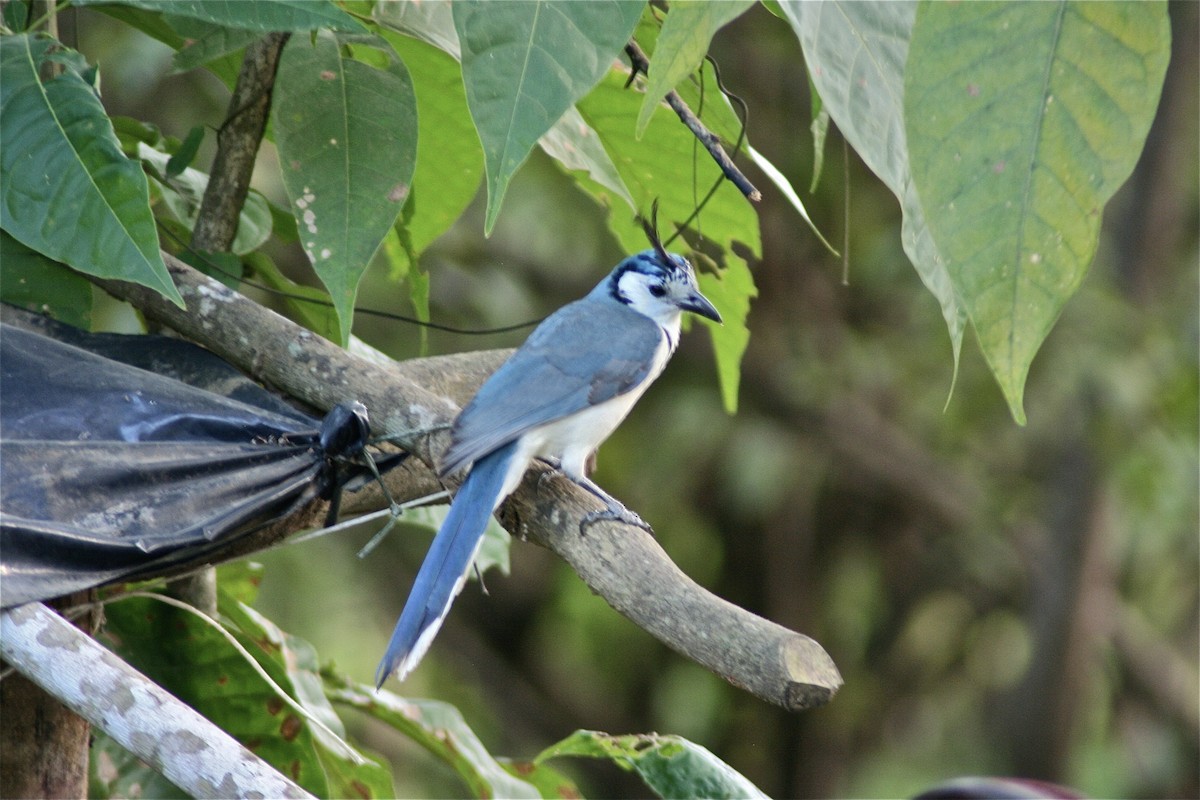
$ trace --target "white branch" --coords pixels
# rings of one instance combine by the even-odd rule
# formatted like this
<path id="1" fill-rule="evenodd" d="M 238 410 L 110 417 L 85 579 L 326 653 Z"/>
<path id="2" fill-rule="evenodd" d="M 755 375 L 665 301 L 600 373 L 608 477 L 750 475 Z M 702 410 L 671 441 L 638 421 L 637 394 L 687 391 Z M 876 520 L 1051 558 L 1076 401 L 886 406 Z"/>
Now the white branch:
<path id="1" fill-rule="evenodd" d="M 311 796 L 212 723 L 144 676 L 41 603 L 30 603 L 0 614 L 0 656 L 17 670 L 189 794 L 199 798 L 259 797 L 306 798 Z"/>

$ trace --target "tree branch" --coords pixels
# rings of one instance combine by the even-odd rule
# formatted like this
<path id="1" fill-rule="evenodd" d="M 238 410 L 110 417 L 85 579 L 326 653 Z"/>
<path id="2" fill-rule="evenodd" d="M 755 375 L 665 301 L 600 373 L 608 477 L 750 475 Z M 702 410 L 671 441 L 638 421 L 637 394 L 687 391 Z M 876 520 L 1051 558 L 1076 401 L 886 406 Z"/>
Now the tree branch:
<path id="1" fill-rule="evenodd" d="M 275 75 L 280 55 L 290 34 L 271 33 L 247 46 L 225 121 L 218 133 L 218 146 L 192 234 L 191 247 L 204 252 L 226 252 L 231 248 L 239 226 L 239 218 L 248 193 L 259 148 L 267 123 Z M 217 583 L 215 571 L 210 569 L 196 572 L 169 583 L 168 590 L 172 595 L 212 615 L 217 611 Z"/>
<path id="2" fill-rule="evenodd" d="M 761 200 L 761 193 L 741 171 L 727 154 L 720 142 L 719 137 L 707 128 L 673 88 L 665 96 L 666 102 L 676 113 L 685 125 L 708 151 L 725 176 L 751 201 L 756 202 Z M 625 52 L 629 56 L 634 73 L 648 74 L 650 63 L 646 55 L 632 38 L 625 47 Z"/>
<path id="3" fill-rule="evenodd" d="M 91 727 L 88 721 L 65 706 L 53 695 L 22 674 L 11 674 L 0 680 L 0 707 L 3 711 L 3 723 L 0 727 L 0 798 L 33 797 L 85 797 L 88 792 L 88 755 L 91 737 Z M 79 636 L 95 633 L 100 623 L 101 613 L 96 606 L 94 611 L 80 615 L 71 623 L 80 630 Z M 61 609 L 87 603 L 95 596 L 93 591 L 85 591 L 55 599 L 54 604 Z"/>
<path id="4" fill-rule="evenodd" d="M 808 637 L 762 619 L 715 596 L 689 579 L 674 565 L 652 537 L 641 530 L 613 522 L 596 523 L 580 534 L 583 517 L 604 507 L 597 498 L 560 476 L 541 481 L 542 470 L 534 468 L 502 509 L 501 518 L 509 530 L 548 548 L 568 562 L 588 585 L 618 611 L 677 651 L 759 697 L 793 711 L 826 703 L 842 683 L 836 667 L 820 645 Z M 356 399 L 368 405 L 375 432 L 392 434 L 428 467 L 445 446 L 445 432 L 430 432 L 450 423 L 479 385 L 509 354 L 503 350 L 400 362 L 389 368 L 358 358 L 164 254 L 169 270 L 190 311 L 184 312 L 151 290 L 132 284 L 97 280 L 106 290 L 134 304 L 147 316 L 210 348 L 248 373 L 317 408 L 327 409 L 339 402 Z"/>
<path id="5" fill-rule="evenodd" d="M 223 252 L 229 249 L 237 232 L 239 217 L 248 192 L 260 144 L 267 122 L 271 101 L 273 84 L 280 55 L 290 34 L 273 32 L 247 46 L 226 119 L 218 133 L 218 147 L 192 236 L 192 247 L 205 252 Z"/>
<path id="6" fill-rule="evenodd" d="M 41 603 L 30 603 L 0 614 L 0 653 L 5 661 L 87 721 L 108 733 L 113 739 L 192 796 L 204 798 L 258 797 L 303 798 L 312 796 L 257 757 L 230 736 Z"/>

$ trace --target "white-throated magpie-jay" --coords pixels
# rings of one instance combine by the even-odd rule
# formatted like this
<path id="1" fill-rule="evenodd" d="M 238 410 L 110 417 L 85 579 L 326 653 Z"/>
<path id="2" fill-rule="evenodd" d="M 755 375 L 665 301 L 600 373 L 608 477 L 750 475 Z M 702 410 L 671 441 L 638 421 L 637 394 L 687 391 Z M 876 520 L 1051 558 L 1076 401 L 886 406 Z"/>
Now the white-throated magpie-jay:
<path id="1" fill-rule="evenodd" d="M 699 292 L 691 264 L 681 256 L 667 253 L 648 229 L 656 247 L 625 259 L 590 293 L 543 320 L 522 346 L 484 384 L 456 419 L 439 471 L 444 476 L 470 468 L 420 569 L 376 675 L 379 686 L 394 672 L 402 681 L 424 655 L 461 587 L 478 550 L 489 516 L 516 487 L 533 459 L 544 459 L 606 502 L 610 510 L 595 516 L 633 520 L 638 519 L 587 479 L 585 464 L 661 372 L 678 344 L 682 312 L 690 311 L 720 323 L 721 317 L 712 303 Z"/>

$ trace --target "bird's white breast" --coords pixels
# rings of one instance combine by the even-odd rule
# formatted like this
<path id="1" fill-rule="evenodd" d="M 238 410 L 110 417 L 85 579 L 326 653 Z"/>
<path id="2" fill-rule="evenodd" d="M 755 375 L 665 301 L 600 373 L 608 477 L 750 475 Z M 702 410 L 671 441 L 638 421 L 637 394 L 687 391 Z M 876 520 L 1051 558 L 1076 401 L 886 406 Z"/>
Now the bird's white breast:
<path id="1" fill-rule="evenodd" d="M 596 405 L 533 429 L 522 435 L 517 453 L 504 488 L 503 497 L 515 489 L 532 458 L 548 458 L 557 460 L 564 473 L 573 478 L 586 477 L 585 464 L 590 455 L 600 446 L 624 419 L 648 387 L 662 372 L 673 351 L 673 344 L 678 341 L 678 320 L 673 331 L 664 330 L 645 379 L 640 384 L 629 391 Z"/>

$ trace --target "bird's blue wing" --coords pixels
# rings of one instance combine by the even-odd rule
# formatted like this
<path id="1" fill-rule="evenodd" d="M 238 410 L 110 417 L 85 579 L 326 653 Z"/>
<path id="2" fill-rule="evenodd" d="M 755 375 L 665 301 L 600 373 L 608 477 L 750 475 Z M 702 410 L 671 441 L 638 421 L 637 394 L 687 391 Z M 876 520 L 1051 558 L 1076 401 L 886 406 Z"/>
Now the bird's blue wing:
<path id="1" fill-rule="evenodd" d="M 442 458 L 442 474 L 451 474 L 534 427 L 552 422 L 630 391 L 646 379 L 663 337 L 657 323 L 623 305 L 589 296 L 565 306 L 541 324 L 518 351 L 485 382 L 475 397 L 455 421 L 451 444 Z"/>
<path id="2" fill-rule="evenodd" d="M 469 567 L 475 557 L 489 518 L 498 502 L 501 489 L 516 447 L 514 442 L 477 461 L 459 490 L 421 566 L 376 675 L 378 687 L 395 671 L 402 681 L 424 655 L 444 620 L 454 599 L 461 590 Z"/>

